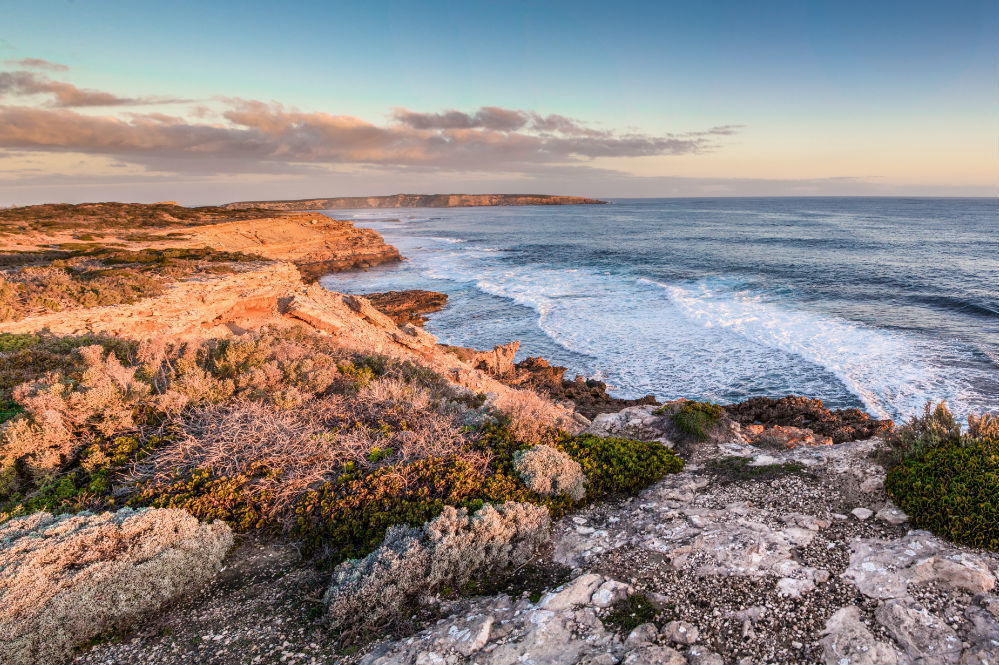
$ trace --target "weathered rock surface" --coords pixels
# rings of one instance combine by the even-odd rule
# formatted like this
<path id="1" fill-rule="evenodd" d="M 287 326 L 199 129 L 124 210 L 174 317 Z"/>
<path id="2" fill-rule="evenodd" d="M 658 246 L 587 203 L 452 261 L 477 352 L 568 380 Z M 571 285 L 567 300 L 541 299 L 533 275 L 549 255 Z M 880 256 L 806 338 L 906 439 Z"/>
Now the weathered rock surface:
<path id="1" fill-rule="evenodd" d="M 881 434 L 892 426 L 891 420 L 877 420 L 857 409 L 833 410 L 826 409 L 821 399 L 812 399 L 799 396 L 789 396 L 778 399 L 764 398 L 752 398 L 737 404 L 725 406 L 726 413 L 743 426 L 759 424 L 767 428 L 777 426 L 807 429 L 822 437 L 829 437 L 836 443 L 869 438 Z"/>
<path id="2" fill-rule="evenodd" d="M 589 505 L 561 519 L 554 527 L 552 558 L 572 568 L 572 581 L 535 599 L 504 595 L 440 602 L 445 618 L 409 636 L 373 644 L 357 658 L 366 665 L 565 663 L 610 665 L 656 663 L 699 665 L 766 663 L 929 665 L 933 663 L 999 663 L 999 555 L 952 545 L 922 531 L 910 531 L 905 517 L 883 493 L 884 471 L 870 459 L 876 440 L 767 450 L 747 443 L 734 427 L 725 427 L 712 439 L 692 448 L 684 472 L 666 478 L 633 497 Z M 165 637 L 140 648 L 99 647 L 84 662 L 183 663 L 184 643 Z M 634 592 L 646 594 L 659 608 L 653 623 L 619 634 L 607 619 L 619 600 Z M 643 405 L 598 420 L 592 426 L 608 433 L 663 434 L 662 417 Z M 313 303 L 324 320 L 332 321 L 331 312 L 362 319 L 373 335 L 385 334 L 359 298 L 352 309 L 339 294 L 326 294 Z M 288 654 L 317 654 L 314 637 L 289 637 Z M 326 662 L 356 663 L 355 657 L 327 653 Z M 360 325 L 340 334 L 360 345 Z M 741 460 L 742 476 L 723 471 L 732 460 Z M 859 507 L 872 513 L 863 521 L 850 514 Z M 447 352 L 448 362 L 464 362 Z"/>
<path id="3" fill-rule="evenodd" d="M 388 316 L 398 325 L 409 323 L 416 325 L 423 325 L 428 320 L 425 314 L 436 312 L 444 307 L 447 301 L 447 294 L 423 290 L 407 290 L 405 291 L 393 291 L 364 294 L 365 298 L 377 309 Z"/>
<path id="4" fill-rule="evenodd" d="M 260 325 L 261 320 L 276 314 L 279 300 L 302 286 L 299 273 L 290 262 L 235 264 L 236 272 L 172 283 L 162 296 L 142 300 L 130 305 L 105 306 L 51 313 L 0 323 L 0 332 L 27 333 L 47 330 L 56 334 L 80 334 L 98 332 L 140 339 L 166 334 L 174 338 L 224 336 Z"/>
<path id="5" fill-rule="evenodd" d="M 256 254 L 270 259 L 293 262 L 307 281 L 314 281 L 324 274 L 357 268 L 364 268 L 401 259 L 398 249 L 385 243 L 380 234 L 370 229 L 358 228 L 350 221 L 333 219 L 321 214 L 301 214 L 262 219 L 230 222 L 194 227 L 184 230 L 189 236 L 185 241 L 170 241 L 173 246 L 209 247 L 213 249 Z"/>
<path id="6" fill-rule="evenodd" d="M 544 358 L 530 357 L 518 363 L 501 378 L 508 384 L 530 388 L 555 400 L 571 402 L 579 413 L 591 420 L 600 413 L 615 413 L 626 407 L 641 405 L 659 405 L 654 396 L 650 395 L 636 399 L 628 399 L 613 397 L 607 393 L 607 384 L 595 379 L 585 379 L 578 375 L 571 381 L 563 377 L 568 368 L 550 365 Z"/>
<path id="7" fill-rule="evenodd" d="M 492 349 L 483 351 L 468 347 L 446 346 L 447 351 L 462 359 L 466 363 L 497 378 L 504 379 L 514 370 L 514 359 L 520 347 L 520 341 L 513 341 L 508 343 L 496 346 Z"/>
<path id="8" fill-rule="evenodd" d="M 426 663 L 475 663 L 479 665 L 511 665 L 526 663 L 575 665 L 579 663 L 661 662 L 637 659 L 649 646 L 637 645 L 629 651 L 620 637 L 606 630 L 598 617 L 598 611 L 625 597 L 629 590 L 628 585 L 597 575 L 585 574 L 546 595 L 536 604 L 525 598 L 516 600 L 503 596 L 468 603 L 459 613 L 405 640 L 378 645 L 360 660 L 360 665 L 414 665 Z"/>
<path id="9" fill-rule="evenodd" d="M 877 640 L 862 620 L 860 608 L 853 606 L 840 609 L 828 620 L 824 632 L 825 636 L 821 641 L 823 649 L 823 658 L 826 663 L 847 663 L 853 665 L 897 665 L 901 658 L 894 647 L 884 642 Z"/>

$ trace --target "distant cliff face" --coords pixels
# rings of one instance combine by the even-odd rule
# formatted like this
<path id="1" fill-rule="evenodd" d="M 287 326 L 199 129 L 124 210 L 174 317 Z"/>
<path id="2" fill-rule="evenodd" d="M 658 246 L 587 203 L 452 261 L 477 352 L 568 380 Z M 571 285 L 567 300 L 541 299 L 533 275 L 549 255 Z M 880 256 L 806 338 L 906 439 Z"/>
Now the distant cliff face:
<path id="1" fill-rule="evenodd" d="M 273 210 L 316 210 L 370 208 L 435 207 L 507 206 L 522 205 L 557 205 L 606 204 L 606 201 L 573 196 L 510 194 L 440 194 L 428 195 L 399 194 L 388 196 L 362 197 L 340 197 L 293 200 L 236 202 L 227 204 L 221 207 L 228 209 L 265 208 Z"/>

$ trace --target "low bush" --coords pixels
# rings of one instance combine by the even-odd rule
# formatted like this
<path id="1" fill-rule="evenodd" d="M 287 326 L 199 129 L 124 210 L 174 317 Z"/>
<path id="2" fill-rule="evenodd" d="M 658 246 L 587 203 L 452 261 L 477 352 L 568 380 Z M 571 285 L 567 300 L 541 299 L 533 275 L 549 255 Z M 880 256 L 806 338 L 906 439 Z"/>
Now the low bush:
<path id="1" fill-rule="evenodd" d="M 918 445 L 915 451 L 896 464 L 887 474 L 885 488 L 893 500 L 909 517 L 913 525 L 967 546 L 999 550 L 999 439 L 957 439 L 948 437 L 937 442 Z M 946 432 L 935 427 L 928 427 L 928 438 Z M 939 423 L 939 418 L 934 418 L 933 424 Z"/>
<path id="2" fill-rule="evenodd" d="M 328 565 L 370 553 L 392 525 L 420 526 L 450 507 L 475 511 L 485 503 L 526 502 L 545 507 L 557 517 L 581 498 L 578 472 L 554 479 L 555 494 L 546 497 L 525 484 L 515 468 L 515 456 L 539 444 L 557 452 L 566 471 L 578 464 L 590 500 L 612 492 L 633 492 L 682 467 L 682 462 L 661 444 L 587 435 L 574 436 L 536 422 L 526 436 L 516 420 L 460 390 L 429 369 L 377 355 L 359 355 L 336 347 L 328 338 L 295 328 L 196 343 L 168 343 L 162 340 L 134 344 L 107 337 L 0 336 L 0 395 L 8 418 L 0 427 L 0 521 L 36 510 L 55 512 L 132 507 L 180 508 L 204 520 L 221 519 L 238 531 L 286 532 L 304 542 L 306 551 Z"/>
<path id="3" fill-rule="evenodd" d="M 607 615 L 603 617 L 602 623 L 617 632 L 626 635 L 642 624 L 653 622 L 660 611 L 657 605 L 647 594 L 636 592 L 613 605 Z"/>
<path id="4" fill-rule="evenodd" d="M 476 576 L 485 574 L 494 577 L 511 568 L 526 564 L 548 538 L 549 514 L 543 506 L 508 502 L 495 506 L 487 504 L 471 515 L 467 509 L 446 508 L 440 515 L 420 528 L 394 527 L 388 531 L 382 544 L 363 559 L 346 561 L 334 570 L 333 581 L 325 596 L 331 628 L 348 634 L 387 625 L 410 603 L 422 597 L 431 597 L 446 587 L 463 588 Z"/>
<path id="5" fill-rule="evenodd" d="M 876 457 L 886 469 L 890 469 L 905 459 L 919 454 L 925 449 L 937 446 L 946 442 L 958 442 L 961 437 L 961 428 L 947 407 L 946 402 L 941 402 L 935 407 L 927 400 L 922 417 L 913 416 L 905 425 L 893 428 L 884 435 L 882 445 L 876 452 Z"/>
<path id="6" fill-rule="evenodd" d="M 723 412 L 721 406 L 708 402 L 694 402 L 688 401 L 683 403 L 679 410 L 672 417 L 673 421 L 679 430 L 701 441 L 708 439 L 708 429 L 720 419 Z"/>
<path id="7" fill-rule="evenodd" d="M 565 453 L 550 446 L 540 444 L 514 454 L 513 465 L 518 474 L 530 490 L 542 496 L 555 496 L 566 493 L 573 501 L 581 501 L 585 496 L 584 484 L 586 479 L 579 464 Z"/>
<path id="8" fill-rule="evenodd" d="M 683 469 L 683 461 L 659 442 L 647 442 L 611 437 L 604 438 L 589 434 L 583 434 L 575 437 L 563 436 L 558 443 L 560 448 L 581 465 L 586 478 L 588 497 L 593 498 L 607 493 L 636 492 L 668 474 L 677 473 Z"/>
<path id="9" fill-rule="evenodd" d="M 0 662 L 15 665 L 62 662 L 72 657 L 73 649 L 112 629 L 128 627 L 166 603 L 205 584 L 217 572 L 233 541 L 230 529 L 222 523 L 203 524 L 181 511 L 124 509 L 115 513 L 91 514 L 58 517 L 44 512 L 0 523 Z"/>

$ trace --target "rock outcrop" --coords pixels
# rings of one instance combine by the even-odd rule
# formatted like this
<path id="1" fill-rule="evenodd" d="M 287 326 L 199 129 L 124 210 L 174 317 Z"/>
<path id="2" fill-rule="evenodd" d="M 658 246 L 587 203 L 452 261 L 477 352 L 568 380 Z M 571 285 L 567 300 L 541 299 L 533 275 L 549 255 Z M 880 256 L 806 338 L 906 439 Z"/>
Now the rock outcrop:
<path id="1" fill-rule="evenodd" d="M 409 323 L 416 325 L 423 325 L 428 319 L 423 315 L 439 311 L 447 304 L 447 295 L 443 293 L 423 290 L 406 290 L 363 294 L 374 307 L 388 316 L 398 325 Z"/>
<path id="2" fill-rule="evenodd" d="M 869 415 L 855 408 L 833 411 L 826 408 L 821 400 L 797 396 L 789 396 L 778 399 L 764 398 L 751 398 L 740 403 L 726 406 L 724 411 L 743 426 L 757 424 L 769 429 L 776 426 L 806 429 L 821 437 L 829 437 L 835 444 L 879 435 L 892 427 L 892 420 L 873 420 Z"/>
<path id="3" fill-rule="evenodd" d="M 398 194 L 386 196 L 360 197 L 342 197 L 289 200 L 236 202 L 223 205 L 222 208 L 233 210 L 248 208 L 263 208 L 277 210 L 313 210 L 381 208 L 428 207 L 454 207 L 554 205 L 606 204 L 606 201 L 582 197 L 534 194 L 438 194 L 429 195 Z"/>
<path id="4" fill-rule="evenodd" d="M 789 663 L 929 665 L 933 663 L 994 663 L 999 656 L 999 597 L 996 593 L 999 555 L 951 545 L 924 531 L 906 530 L 906 518 L 883 493 L 883 470 L 869 459 L 875 440 L 769 451 L 738 440 L 714 442 L 715 458 L 666 478 L 634 498 L 611 504 L 596 504 L 562 519 L 555 527 L 553 559 L 572 568 L 574 580 L 537 601 L 503 596 L 467 602 L 452 609 L 450 617 L 408 639 L 378 644 L 360 662 L 367 664 L 443 662 L 468 663 L 709 663 Z M 658 607 L 655 624 L 642 624 L 629 634 L 615 633 L 607 612 L 614 602 L 632 592 L 642 593 Z M 732 459 L 758 470 L 735 480 L 716 472 Z M 623 415 L 615 420 L 641 426 L 634 416 Z"/>
<path id="5" fill-rule="evenodd" d="M 380 234 L 370 229 L 358 228 L 350 221 L 332 219 L 322 214 L 300 214 L 199 226 L 184 230 L 189 237 L 182 241 L 169 241 L 170 246 L 208 247 L 218 250 L 244 252 L 275 260 L 288 261 L 296 265 L 306 280 L 313 281 L 328 273 L 372 266 L 401 260 L 398 249 L 385 243 Z"/>

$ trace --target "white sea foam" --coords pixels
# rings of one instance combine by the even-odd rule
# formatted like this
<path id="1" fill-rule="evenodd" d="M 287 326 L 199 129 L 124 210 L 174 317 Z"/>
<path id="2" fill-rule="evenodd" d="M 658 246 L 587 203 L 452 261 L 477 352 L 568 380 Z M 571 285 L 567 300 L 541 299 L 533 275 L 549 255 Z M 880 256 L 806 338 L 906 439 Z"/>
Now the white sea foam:
<path id="1" fill-rule="evenodd" d="M 946 398 L 959 415 L 977 407 L 967 376 L 951 369 L 967 354 L 936 342 L 862 325 L 789 304 L 772 302 L 741 287 L 739 280 L 718 278 L 691 284 L 664 284 L 648 279 L 585 269 L 558 269 L 511 265 L 497 257 L 497 250 L 456 243 L 450 238 L 407 237 L 392 240 L 410 260 L 408 283 L 417 275 L 472 285 L 481 292 L 505 298 L 533 310 L 537 328 L 563 348 L 590 358 L 588 372 L 602 375 L 626 397 L 654 393 L 659 398 L 696 397 L 727 401 L 751 394 L 781 395 L 791 393 L 822 397 L 834 404 L 848 404 L 855 396 L 875 415 L 897 418 L 918 412 L 925 400 Z"/>

